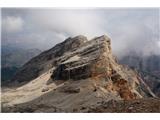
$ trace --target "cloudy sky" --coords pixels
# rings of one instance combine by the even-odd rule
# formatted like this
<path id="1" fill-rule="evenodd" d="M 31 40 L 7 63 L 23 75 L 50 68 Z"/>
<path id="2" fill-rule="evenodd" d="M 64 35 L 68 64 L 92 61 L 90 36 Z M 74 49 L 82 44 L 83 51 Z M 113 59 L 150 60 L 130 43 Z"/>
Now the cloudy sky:
<path id="1" fill-rule="evenodd" d="M 118 9 L 114 8 L 110 9 L 55 9 L 27 8 L 23 9 L 17 8 L 4 8 L 1 10 L 2 14 L 2 45 L 9 45 L 22 46 L 28 48 L 48 49 L 52 47 L 56 44 L 62 41 L 68 37 L 73 37 L 77 35 L 84 35 L 88 37 L 88 39 L 105 34 L 111 38 L 112 42 L 112 48 L 115 54 L 121 56 L 127 54 L 132 51 L 136 52 L 143 55 L 156 54 L 160 55 L 160 26 L 159 19 L 160 13 L 158 8 L 150 9 L 152 8 L 144 9 L 135 9 L 137 8 L 131 9 Z"/>

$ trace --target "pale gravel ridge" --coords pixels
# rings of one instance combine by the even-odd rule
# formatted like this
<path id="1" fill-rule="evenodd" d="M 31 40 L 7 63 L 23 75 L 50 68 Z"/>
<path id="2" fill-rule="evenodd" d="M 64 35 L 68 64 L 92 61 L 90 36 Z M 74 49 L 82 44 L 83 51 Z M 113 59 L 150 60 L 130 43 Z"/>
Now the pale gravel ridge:
<path id="1" fill-rule="evenodd" d="M 57 87 L 55 83 L 52 83 L 48 85 L 46 84 L 48 80 L 49 80 L 52 73 L 52 69 L 47 72 L 43 74 L 37 78 L 26 84 L 20 87 L 13 89 L 8 89 L 7 91 L 3 92 L 2 93 L 2 103 L 5 103 L 5 105 L 11 105 L 18 104 L 31 101 L 31 100 L 35 99 L 44 94 L 56 88 Z M 47 91 L 43 92 L 41 91 L 44 89 L 48 89 Z"/>

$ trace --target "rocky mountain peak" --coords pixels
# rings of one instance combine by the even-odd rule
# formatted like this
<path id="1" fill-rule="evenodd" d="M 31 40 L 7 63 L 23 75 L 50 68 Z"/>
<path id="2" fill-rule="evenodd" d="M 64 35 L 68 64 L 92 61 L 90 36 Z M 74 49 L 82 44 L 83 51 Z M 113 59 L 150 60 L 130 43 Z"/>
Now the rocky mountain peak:
<path id="1" fill-rule="evenodd" d="M 101 35 L 103 36 L 95 37 L 94 40 L 105 40 L 109 42 L 110 42 L 110 38 L 106 35 Z"/>
<path id="2" fill-rule="evenodd" d="M 51 69 L 53 70 L 51 77 L 52 81 L 63 80 L 61 81 L 68 80 L 79 80 L 86 79 L 99 80 L 99 85 L 102 81 L 106 84 L 105 90 L 109 93 L 118 94 L 121 98 L 126 99 L 132 99 L 139 98 L 150 95 L 151 96 L 155 96 L 150 90 L 144 83 L 142 79 L 138 75 L 138 74 L 126 67 L 119 65 L 112 54 L 111 46 L 111 42 L 110 38 L 105 35 L 98 37 L 93 38 L 92 40 L 88 40 L 85 36 L 80 35 L 75 37 L 66 39 L 65 41 L 61 43 L 56 45 L 56 46 L 49 50 L 44 52 L 38 56 L 34 58 L 27 64 L 23 66 L 19 72 L 15 75 L 14 80 L 20 82 L 25 82 L 30 81 L 35 78 Z M 100 87 L 104 88 L 104 83 Z"/>
<path id="3" fill-rule="evenodd" d="M 63 42 L 57 45 L 60 45 L 55 48 L 54 47 L 50 50 L 58 51 L 55 53 L 59 55 L 57 56 L 62 56 L 63 54 L 64 53 L 68 51 L 72 51 L 80 47 L 85 43 L 88 41 L 87 38 L 87 37 L 80 35 L 72 38 L 70 37 L 68 38 Z"/>
<path id="4" fill-rule="evenodd" d="M 81 108 L 81 106 L 89 106 L 96 105 L 103 100 L 107 102 L 111 100 L 131 100 L 143 98 L 148 97 L 156 97 L 153 93 L 136 71 L 133 70 L 125 66 L 121 65 L 117 62 L 112 54 L 111 46 L 111 42 L 110 38 L 105 35 L 88 40 L 86 37 L 80 35 L 73 38 L 68 38 L 63 42 L 58 44 L 49 50 L 44 52 L 32 59 L 22 67 L 12 80 L 18 82 L 15 84 L 20 84 L 22 86 L 13 91 L 14 96 L 16 92 L 20 97 L 15 96 L 13 100 L 7 98 L 11 93 L 6 93 L 3 98 L 4 98 L 4 103 L 8 105 L 9 104 L 16 104 L 29 101 L 26 105 L 30 104 L 39 106 L 43 105 L 54 106 L 61 109 L 60 105 L 63 106 L 62 111 L 71 111 L 75 108 Z M 6 97 L 9 102 L 7 103 L 5 100 Z"/>
<path id="5" fill-rule="evenodd" d="M 87 38 L 87 37 L 80 35 L 72 38 L 70 37 L 63 42 L 64 46 L 70 46 L 70 49 L 72 49 L 80 46 L 86 42 L 88 41 Z"/>
<path id="6" fill-rule="evenodd" d="M 88 41 L 86 36 L 80 35 L 74 37 L 71 39 L 76 40 L 82 40 L 86 42 L 87 41 Z"/>
<path id="7" fill-rule="evenodd" d="M 110 42 L 111 42 L 109 38 L 105 35 L 102 36 L 93 38 L 93 39 L 84 43 L 81 47 L 76 49 L 76 50 L 69 52 L 58 58 L 57 61 L 58 61 L 55 69 L 51 77 L 54 80 L 70 80 L 95 79 L 100 80 L 100 81 L 105 79 L 110 84 L 107 89 L 111 92 L 118 92 L 123 99 L 133 99 L 143 97 L 146 93 L 154 96 L 154 95 L 150 90 L 149 91 L 147 86 L 145 89 L 145 93 L 142 89 L 140 90 L 136 90 L 136 86 L 141 86 L 143 83 L 141 79 L 137 79 L 138 75 L 128 68 L 125 68 L 125 67 L 118 64 L 114 58 L 112 54 Z M 112 90 L 109 90 L 112 85 Z"/>

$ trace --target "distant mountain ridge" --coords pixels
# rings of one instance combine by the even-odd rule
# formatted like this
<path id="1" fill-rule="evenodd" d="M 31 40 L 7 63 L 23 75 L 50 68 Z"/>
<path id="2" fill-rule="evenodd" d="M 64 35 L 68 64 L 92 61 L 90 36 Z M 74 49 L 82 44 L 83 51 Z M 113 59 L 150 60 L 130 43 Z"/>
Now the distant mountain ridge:
<path id="1" fill-rule="evenodd" d="M 25 49 L 17 47 L 9 46 L 2 46 L 2 54 L 1 52 L 2 56 L 1 63 L 2 79 L 2 83 L 3 82 L 7 80 L 10 80 L 14 74 L 15 74 L 17 70 L 29 60 L 33 57 L 37 55 L 42 51 L 38 49 Z"/>
<path id="2" fill-rule="evenodd" d="M 2 67 L 12 67 L 12 66 L 16 67 L 20 67 L 33 57 L 39 54 L 40 52 L 41 54 L 41 50 L 37 49 L 26 49 L 11 47 L 9 47 L 5 46 L 7 47 L 2 47 Z"/>
<path id="3" fill-rule="evenodd" d="M 152 55 L 148 56 L 145 57 L 133 54 L 129 54 L 131 55 L 128 55 L 124 57 L 119 60 L 121 64 L 127 65 L 132 68 L 136 69 L 141 75 L 141 76 L 145 82 L 149 85 L 153 92 L 158 96 L 160 96 L 160 56 L 156 55 Z"/>

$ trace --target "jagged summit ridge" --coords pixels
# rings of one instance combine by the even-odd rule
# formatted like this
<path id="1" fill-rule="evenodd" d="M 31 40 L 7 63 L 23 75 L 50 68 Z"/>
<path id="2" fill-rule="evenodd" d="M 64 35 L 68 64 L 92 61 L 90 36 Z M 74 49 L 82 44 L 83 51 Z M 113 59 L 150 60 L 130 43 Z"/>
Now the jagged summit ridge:
<path id="1" fill-rule="evenodd" d="M 14 76 L 13 80 L 16 85 L 22 85 L 12 91 L 6 92 L 2 97 L 2 101 L 6 105 L 16 105 L 14 109 L 18 106 L 28 108 L 28 105 L 41 106 L 49 106 L 49 108 L 55 108 L 60 111 L 72 111 L 76 109 L 82 110 L 81 107 L 88 107 L 93 105 L 95 106 L 104 101 L 106 102 L 114 100 L 116 101 L 123 100 L 131 100 L 143 98 L 148 97 L 155 97 L 155 96 L 150 89 L 141 78 L 137 72 L 129 68 L 119 64 L 115 58 L 112 54 L 111 43 L 111 39 L 105 35 L 89 40 L 85 37 L 81 35 L 72 38 L 68 38 L 64 41 L 56 45 L 52 48 L 44 52 L 32 59 L 21 68 L 18 73 Z M 43 111 L 45 108 L 36 107 L 36 111 Z M 22 105 L 19 103 L 24 103 Z"/>
<path id="2" fill-rule="evenodd" d="M 64 41 L 63 42 L 56 45 L 52 48 L 48 50 L 43 52 L 39 55 L 30 60 L 30 61 L 21 67 L 21 68 L 12 79 L 11 82 L 16 82 L 16 84 L 19 83 L 25 84 L 25 83 L 30 81 L 35 78 L 52 68 L 57 64 L 59 57 L 63 57 L 63 55 L 64 53 L 76 50 L 78 48 L 80 48 L 86 44 L 91 47 L 93 43 L 96 46 L 100 42 L 94 42 L 91 40 L 89 41 L 86 36 L 80 35 L 72 38 L 70 37 L 68 38 Z M 104 38 L 104 36 L 101 37 Z M 90 44 L 91 42 L 92 44 Z M 83 50 L 82 48 L 81 50 Z"/>
<path id="3" fill-rule="evenodd" d="M 52 77 L 54 78 L 52 79 L 81 79 L 86 77 L 90 77 L 93 75 L 91 75 L 93 70 L 93 66 L 98 60 L 103 59 L 99 57 L 101 57 L 103 53 L 105 53 L 109 56 L 110 53 L 111 55 L 110 39 L 106 36 L 99 36 L 101 37 L 97 37 L 89 41 L 84 43 L 82 46 L 83 47 L 78 48 L 74 51 L 68 52 L 63 56 L 58 58 L 57 61 L 58 61 L 57 64 L 58 66 L 55 71 Z"/>
<path id="4" fill-rule="evenodd" d="M 42 53 L 38 56 L 34 58 L 22 67 L 20 71 L 16 74 L 13 80 L 17 82 L 24 83 L 28 82 L 51 69 L 53 70 L 53 74 L 51 76 L 51 80 L 76 80 L 89 79 L 102 81 L 105 80 L 107 85 L 106 89 L 109 93 L 118 94 L 121 98 L 126 99 L 134 99 L 143 97 L 148 95 L 153 96 L 153 94 L 148 88 L 144 87 L 143 82 L 139 79 L 137 74 L 133 71 L 123 66 L 118 64 L 115 58 L 112 54 L 111 46 L 111 42 L 110 38 L 105 35 L 88 40 L 85 36 L 80 35 L 72 38 L 68 38 L 63 42 L 58 44 L 54 47 L 49 50 Z"/>

